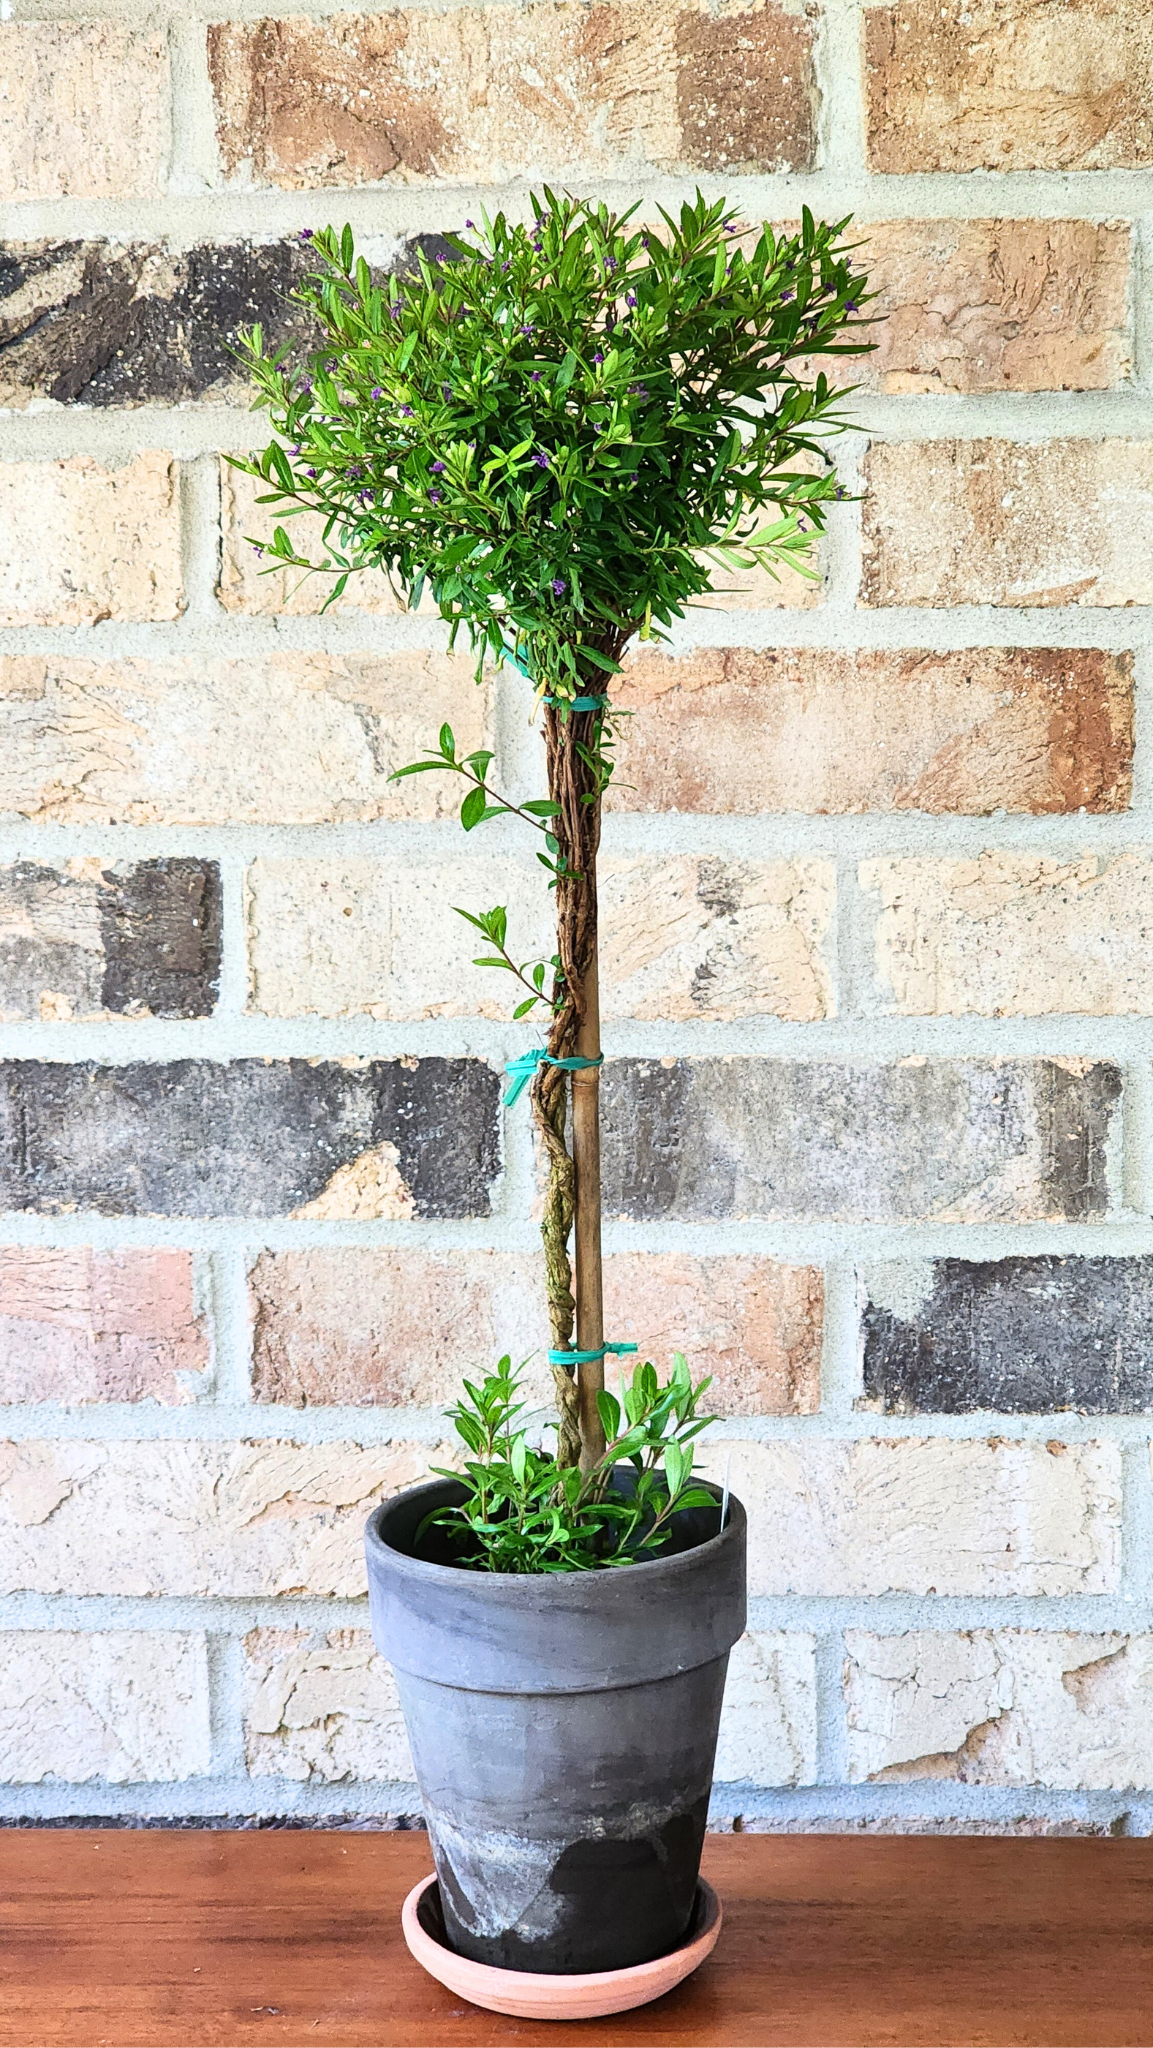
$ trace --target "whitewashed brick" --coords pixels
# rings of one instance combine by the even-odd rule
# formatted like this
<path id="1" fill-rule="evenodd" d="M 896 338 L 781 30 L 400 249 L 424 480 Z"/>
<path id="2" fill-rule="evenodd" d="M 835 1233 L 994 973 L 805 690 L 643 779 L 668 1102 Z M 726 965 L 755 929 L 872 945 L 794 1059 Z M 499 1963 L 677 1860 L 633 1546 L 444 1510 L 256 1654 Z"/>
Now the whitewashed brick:
<path id="1" fill-rule="evenodd" d="M 0 1635 L 0 1780 L 15 1784 L 37 1783 L 50 1776 L 77 1784 L 99 1779 L 112 1783 L 179 1781 L 207 1774 L 212 1759 L 206 1637 L 201 1633 L 172 1632 L 9 1630 Z"/>
<path id="2" fill-rule="evenodd" d="M 245 1736 L 249 1770 L 258 1778 L 273 1776 L 331 1784 L 350 1780 L 411 1783 L 415 1776 L 392 1668 L 375 1652 L 369 1631 L 348 1629 L 313 1635 L 307 1630 L 253 1630 L 245 1639 Z"/>
<path id="3" fill-rule="evenodd" d="M 814 1783 L 816 1776 L 816 1742 L 815 1643 L 812 1636 L 753 1628 L 735 1644 L 730 1658 L 714 1776 L 716 1783 L 750 1783 L 765 1785 Z"/>

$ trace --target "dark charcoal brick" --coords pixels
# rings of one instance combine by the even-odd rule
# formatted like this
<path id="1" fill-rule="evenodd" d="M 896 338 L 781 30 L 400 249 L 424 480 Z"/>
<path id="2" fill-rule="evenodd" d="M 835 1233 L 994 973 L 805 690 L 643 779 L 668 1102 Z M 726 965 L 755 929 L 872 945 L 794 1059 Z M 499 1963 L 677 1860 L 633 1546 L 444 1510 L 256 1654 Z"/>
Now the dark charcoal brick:
<path id="1" fill-rule="evenodd" d="M 1051 1060 L 928 1060 L 876 1066 L 737 1058 L 661 1061 L 621 1060 L 607 1064 L 603 1091 L 605 1134 L 604 1181 L 608 1211 L 639 1219 L 762 1216 L 859 1221 L 1081 1219 L 1102 1214 L 1107 1206 L 1105 1145 L 1121 1078 L 1113 1064 Z"/>
<path id="2" fill-rule="evenodd" d="M 159 1017 L 188 1018 L 211 1014 L 219 982 L 221 937 L 221 892 L 218 866 L 193 859 L 161 859 L 136 864 L 100 899 L 105 957 L 102 993 L 104 1007 L 117 1013 L 140 1007 Z"/>
<path id="3" fill-rule="evenodd" d="M 17 1210 L 87 1209 L 109 1214 L 270 1216 L 287 1214 L 318 1199 L 338 1171 L 386 1142 L 397 1148 L 397 1170 L 419 1217 L 486 1216 L 497 1166 L 498 1076 L 478 1060 L 431 1058 L 417 1062 L 373 1061 L 357 1066 L 302 1060 L 183 1061 L 106 1066 L 18 1060 L 0 1063 L 0 1207 Z"/>
<path id="4" fill-rule="evenodd" d="M 21 405 L 36 397 L 97 406 L 180 402 L 212 396 L 226 398 L 240 390 L 245 379 L 231 352 L 241 327 L 260 321 L 268 343 L 315 347 L 318 337 L 309 316 L 289 298 L 314 260 L 306 244 L 296 239 L 267 243 L 200 244 L 178 254 L 161 245 L 122 245 L 105 241 L 0 245 L 0 404 Z M 442 237 L 428 234 L 401 245 L 396 268 L 411 268 L 418 245 L 434 258 L 448 250 Z"/>
<path id="5" fill-rule="evenodd" d="M 1073 1408 L 1089 1414 L 1138 1413 L 1153 1410 L 1153 1258 L 1098 1258 L 1034 1256 L 983 1263 L 949 1258 L 921 1267 L 877 1267 L 868 1276 L 870 1297 L 862 1317 L 865 1402 L 891 1414 L 991 1411 L 1033 1414 Z"/>
<path id="6" fill-rule="evenodd" d="M 203 1017 L 213 1010 L 219 977 L 221 921 L 219 870 L 214 863 L 193 859 L 163 859 L 102 870 L 84 861 L 57 868 L 25 861 L 0 866 L 0 1015 L 7 1019 L 144 1013 L 166 1017 Z"/>

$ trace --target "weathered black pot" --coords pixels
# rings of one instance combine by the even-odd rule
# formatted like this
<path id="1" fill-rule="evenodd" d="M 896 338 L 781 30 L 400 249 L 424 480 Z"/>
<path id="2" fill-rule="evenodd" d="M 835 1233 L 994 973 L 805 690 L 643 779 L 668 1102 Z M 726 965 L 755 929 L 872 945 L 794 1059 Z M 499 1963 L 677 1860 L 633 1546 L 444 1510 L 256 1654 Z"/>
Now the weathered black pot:
<path id="1" fill-rule="evenodd" d="M 726 1527 L 718 1535 L 719 1505 L 679 1516 L 676 1554 L 619 1570 L 540 1576 L 481 1573 L 439 1562 L 436 1533 L 413 1555 L 415 1532 L 431 1508 L 462 1497 L 456 1482 L 442 1480 L 409 1490 L 376 1509 L 366 1528 L 372 1631 L 378 1648 L 394 1667 L 427 1819 L 449 1941 L 462 1955 L 501 1968 L 563 1974 L 627 1968 L 669 1952 L 684 1939 L 692 1915 L 728 1656 L 745 1625 L 745 1514 L 731 1497 Z"/>

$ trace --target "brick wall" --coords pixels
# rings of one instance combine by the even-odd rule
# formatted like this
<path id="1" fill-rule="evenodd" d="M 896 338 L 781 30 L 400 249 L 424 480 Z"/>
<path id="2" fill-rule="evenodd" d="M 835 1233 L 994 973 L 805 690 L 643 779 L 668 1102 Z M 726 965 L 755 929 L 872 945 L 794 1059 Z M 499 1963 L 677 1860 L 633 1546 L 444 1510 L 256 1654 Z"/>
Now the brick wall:
<path id="1" fill-rule="evenodd" d="M 366 585 L 321 620 L 318 593 L 256 574 L 251 498 L 219 461 L 252 433 L 225 341 L 244 317 L 289 335 L 300 226 L 351 219 L 377 266 L 542 176 L 651 205 L 706 183 L 755 218 L 856 212 L 887 313 L 844 457 L 866 498 L 835 511 L 819 590 L 763 584 L 717 602 L 628 672 L 630 720 L 606 849 L 608 1285 L 614 1334 L 715 1370 L 722 1416 L 707 1453 L 752 1511 L 752 1630 L 734 1659 L 715 1810 L 748 1826 L 1148 1830 L 1153 1824 L 1151 1473 L 1153 1386 L 1153 764 L 1150 759 L 1153 448 L 1144 210 L 1153 209 L 1153 22 L 1139 0 L 899 0 L 879 5 L 619 0 L 278 15 L 125 5 L 66 21 L 52 0 L 20 0 L 0 29 L 0 405 L 0 1572 L 0 1804 L 6 1814 L 378 1815 L 416 1806 L 394 1692 L 367 1636 L 358 1533 L 368 1504 L 434 1462 L 460 1370 L 542 1341 L 528 1116 L 498 1108 L 500 1063 L 525 1043 L 447 906 L 507 899 L 529 941 L 543 908 L 519 841 L 464 843 L 433 784 L 386 782 L 446 715 L 526 787 L 537 772 L 520 683 L 506 674 L 480 695 L 438 629 Z"/>

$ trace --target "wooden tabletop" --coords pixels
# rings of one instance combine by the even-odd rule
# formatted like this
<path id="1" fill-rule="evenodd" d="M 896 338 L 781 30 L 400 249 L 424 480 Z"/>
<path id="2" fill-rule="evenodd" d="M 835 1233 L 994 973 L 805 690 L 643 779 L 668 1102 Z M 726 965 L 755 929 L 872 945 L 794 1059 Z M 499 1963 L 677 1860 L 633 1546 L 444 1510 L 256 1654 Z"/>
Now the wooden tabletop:
<path id="1" fill-rule="evenodd" d="M 708 2044 L 708 2048 L 852 2048 L 1040 2044 L 1045 2048 L 1148 2048 L 1153 2042 L 1153 1844 L 1145 1841 L 733 1836 L 709 1838 L 704 1868 L 723 1898 L 726 1924 L 716 1952 L 691 1981 L 654 2005 L 612 2019 L 553 2026 L 492 2016 L 455 2000 L 413 1965 L 401 1940 L 398 1909 L 407 1890 L 431 1864 L 426 1837 L 409 1833 L 0 1830 L 0 2042 L 26 2048 L 245 2048 L 256 2041 L 280 2048 L 496 2048 L 496 2044 Z"/>

